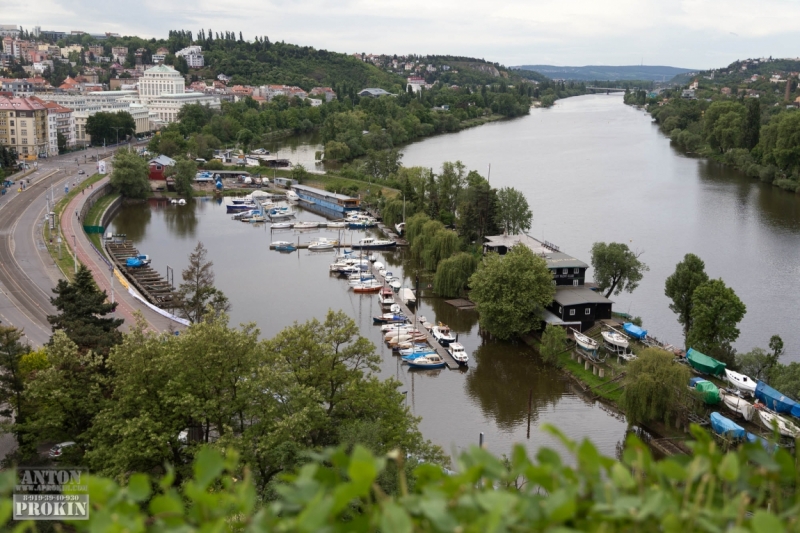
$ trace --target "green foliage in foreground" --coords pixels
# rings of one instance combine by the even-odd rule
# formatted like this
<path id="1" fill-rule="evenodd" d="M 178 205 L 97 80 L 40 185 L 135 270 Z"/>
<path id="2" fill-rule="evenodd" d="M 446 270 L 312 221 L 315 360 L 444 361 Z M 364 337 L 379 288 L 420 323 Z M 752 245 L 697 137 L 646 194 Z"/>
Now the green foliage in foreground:
<path id="1" fill-rule="evenodd" d="M 234 451 L 225 456 L 207 447 L 197 454 L 193 478 L 178 488 L 171 472 L 154 483 L 143 473 L 131 475 L 126 488 L 109 479 L 91 477 L 88 482 L 91 506 L 90 520 L 70 523 L 78 531 L 180 532 L 201 531 L 379 531 L 383 532 L 440 531 L 484 532 L 488 531 L 693 532 L 780 532 L 797 530 L 800 501 L 791 489 L 797 474 L 790 453 L 781 449 L 771 456 L 758 444 L 744 445 L 734 452 L 722 453 L 708 434 L 695 426 L 694 457 L 674 457 L 656 461 L 642 442 L 630 435 L 620 461 L 602 456 L 591 442 L 574 443 L 551 427 L 547 427 L 573 456 L 574 467 L 564 463 L 558 453 L 543 447 L 532 460 L 520 444 L 505 461 L 475 446 L 458 457 L 458 473 L 449 475 L 434 465 L 422 464 L 415 469 L 416 485 L 409 487 L 400 467 L 400 492 L 395 496 L 385 494 L 375 482 L 382 473 L 403 463 L 403 455 L 396 452 L 376 457 L 359 445 L 348 455 L 338 448 L 324 451 L 277 487 L 278 499 L 261 507 L 249 472 L 240 473 Z M 11 503 L 8 495 L 14 484 L 13 471 L 0 475 L 0 527 L 9 519 Z"/>

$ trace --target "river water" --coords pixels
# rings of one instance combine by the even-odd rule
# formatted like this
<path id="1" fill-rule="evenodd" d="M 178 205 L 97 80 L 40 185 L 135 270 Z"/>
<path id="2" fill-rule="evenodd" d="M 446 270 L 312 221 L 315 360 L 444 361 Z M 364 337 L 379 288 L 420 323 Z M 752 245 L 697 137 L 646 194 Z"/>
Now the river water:
<path id="1" fill-rule="evenodd" d="M 589 96 L 568 99 L 547 110 L 533 110 L 530 116 L 434 138 L 406 147 L 404 164 L 439 168 L 443 161 L 462 160 L 468 167 L 485 172 L 490 162 L 493 186 L 515 186 L 526 194 L 534 212 L 533 235 L 559 244 L 563 250 L 587 261 L 593 241 L 622 241 L 645 251 L 643 258 L 652 268 L 634 294 L 616 297 L 617 309 L 644 317 L 645 325 L 658 337 L 680 343 L 680 331 L 663 295 L 663 282 L 686 251 L 705 258 L 710 275 L 724 278 L 748 305 L 740 346 L 765 345 L 771 333 L 782 333 L 792 354 L 799 345 L 792 324 L 797 323 L 798 311 L 783 289 L 797 279 L 799 217 L 796 198 L 710 164 L 684 157 L 672 149 L 645 114 L 624 106 L 618 96 Z M 418 314 L 450 324 L 473 357 L 468 370 L 411 372 L 382 344 L 379 330 L 370 318 L 381 312 L 376 296 L 354 294 L 345 282 L 327 273 L 333 254 L 301 251 L 286 255 L 267 249 L 272 240 L 308 242 L 320 236 L 357 240 L 363 232 L 269 230 L 269 224 L 256 226 L 232 220 L 216 200 L 200 199 L 184 207 L 155 203 L 124 207 L 112 223 L 112 232 L 127 234 L 160 272 L 174 268 L 176 284 L 198 239 L 204 243 L 214 264 L 217 285 L 230 298 L 232 323 L 255 321 L 266 338 L 294 322 L 323 317 L 328 309 L 343 310 L 357 321 L 363 335 L 373 341 L 382 357 L 381 376 L 398 378 L 425 437 L 452 453 L 477 441 L 482 431 L 490 451 L 507 454 L 514 443 L 523 443 L 533 453 L 543 444 L 564 451 L 556 440 L 541 430 L 544 422 L 554 423 L 573 439 L 588 437 L 607 455 L 614 455 L 627 430 L 625 422 L 579 394 L 569 380 L 540 362 L 525 345 L 484 340 L 477 332 L 477 315 L 471 311 L 458 311 L 439 298 L 425 297 Z M 381 253 L 381 260 L 409 281 L 413 271 L 405 250 Z M 531 432 L 527 437 L 528 395 L 532 391 Z M 322 220 L 317 214 L 301 212 L 299 220 Z"/>

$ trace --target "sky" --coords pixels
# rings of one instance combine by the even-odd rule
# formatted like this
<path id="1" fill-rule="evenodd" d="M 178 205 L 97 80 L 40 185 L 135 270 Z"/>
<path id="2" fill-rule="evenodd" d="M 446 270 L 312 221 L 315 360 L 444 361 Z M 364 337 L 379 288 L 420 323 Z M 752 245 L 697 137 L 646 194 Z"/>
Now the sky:
<path id="1" fill-rule="evenodd" d="M 230 3 L 217 0 L 145 0 L 111 3 L 99 0 L 2 0 L 0 24 L 18 24 L 29 30 L 38 24 L 43 30 L 109 32 L 146 37 L 166 37 L 170 29 L 242 32 L 245 40 L 264 34 L 272 41 L 282 41 L 334 51 L 397 54 L 447 54 L 482 58 L 508 66 L 526 64 L 581 65 L 664 65 L 696 69 L 723 67 L 738 59 L 754 57 L 800 57 L 797 23 L 800 18 L 800 3 L 796 0 L 541 0 L 495 0 L 490 2 L 469 0 L 239 0 Z"/>

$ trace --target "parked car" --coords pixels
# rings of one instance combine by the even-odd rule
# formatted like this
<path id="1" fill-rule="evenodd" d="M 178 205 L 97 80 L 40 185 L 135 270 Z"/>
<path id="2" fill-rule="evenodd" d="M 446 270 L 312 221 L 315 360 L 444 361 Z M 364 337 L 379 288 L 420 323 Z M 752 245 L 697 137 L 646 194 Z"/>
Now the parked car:
<path id="1" fill-rule="evenodd" d="M 58 459 L 63 453 L 65 448 L 67 448 L 76 444 L 74 441 L 67 441 L 55 445 L 51 448 L 48 455 L 52 459 Z"/>

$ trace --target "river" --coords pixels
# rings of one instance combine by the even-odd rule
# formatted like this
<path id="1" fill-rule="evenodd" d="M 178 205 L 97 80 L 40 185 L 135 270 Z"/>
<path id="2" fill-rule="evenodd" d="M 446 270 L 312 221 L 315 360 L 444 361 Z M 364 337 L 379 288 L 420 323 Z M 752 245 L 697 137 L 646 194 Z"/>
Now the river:
<path id="1" fill-rule="evenodd" d="M 791 334 L 799 312 L 781 292 L 797 278 L 798 211 L 796 198 L 713 165 L 683 156 L 671 148 L 646 115 L 624 105 L 617 96 L 586 96 L 560 101 L 553 109 L 533 110 L 529 116 L 433 138 L 405 147 L 404 164 L 440 168 L 442 161 L 462 160 L 468 167 L 485 172 L 490 162 L 493 186 L 515 186 L 526 194 L 534 212 L 533 236 L 545 238 L 587 262 L 593 241 L 622 241 L 646 252 L 642 257 L 652 267 L 634 294 L 615 297 L 616 309 L 642 316 L 646 325 L 657 337 L 680 343 L 680 329 L 663 296 L 663 282 L 686 251 L 705 258 L 710 275 L 724 278 L 748 305 L 740 347 L 765 346 L 771 333 L 781 333 L 792 354 L 799 342 Z M 381 342 L 380 333 L 370 318 L 381 311 L 374 296 L 353 294 L 345 282 L 327 274 L 332 254 L 301 251 L 287 255 L 267 250 L 271 240 L 310 241 L 319 236 L 338 237 L 332 230 L 269 232 L 269 225 L 254 226 L 231 220 L 223 206 L 210 199 L 200 199 L 185 207 L 156 204 L 124 207 L 112 223 L 113 232 L 127 234 L 161 273 L 169 266 L 175 270 L 176 284 L 198 239 L 204 242 L 214 263 L 217 285 L 230 298 L 232 323 L 255 321 L 266 338 L 294 322 L 323 317 L 327 309 L 341 309 L 351 315 L 382 356 L 381 376 L 399 379 L 413 413 L 423 418 L 419 426 L 425 436 L 451 453 L 476 442 L 483 431 L 488 448 L 497 454 L 508 453 L 514 443 L 523 443 L 533 454 L 542 444 L 564 451 L 556 440 L 540 429 L 543 422 L 552 422 L 573 439 L 590 438 L 605 455 L 614 455 L 625 435 L 626 423 L 597 404 L 584 399 L 569 380 L 542 363 L 525 345 L 484 340 L 478 333 L 475 312 L 459 311 L 437 298 L 422 299 L 419 314 L 450 324 L 473 357 L 468 370 L 411 372 Z M 406 251 L 381 253 L 381 258 L 397 275 L 408 271 Z M 533 391 L 531 434 L 527 438 L 528 392 Z M 320 216 L 303 211 L 299 220 L 320 220 Z M 345 241 L 361 238 L 362 232 L 346 232 Z"/>

